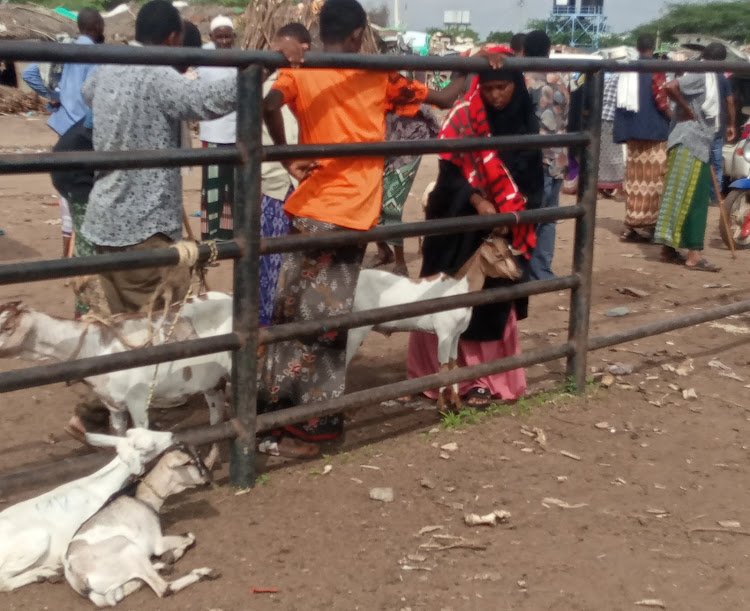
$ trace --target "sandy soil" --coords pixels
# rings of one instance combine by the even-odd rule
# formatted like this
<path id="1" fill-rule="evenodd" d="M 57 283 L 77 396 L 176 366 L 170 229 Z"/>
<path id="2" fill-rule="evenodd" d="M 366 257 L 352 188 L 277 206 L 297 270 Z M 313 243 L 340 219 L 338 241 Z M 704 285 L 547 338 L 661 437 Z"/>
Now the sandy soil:
<path id="1" fill-rule="evenodd" d="M 176 566 L 177 576 L 199 565 L 217 568 L 223 576 L 162 601 L 145 589 L 120 604 L 121 609 L 157 610 L 332 609 L 570 610 L 630 609 L 643 600 L 660 600 L 668 610 L 745 609 L 750 598 L 746 544 L 750 521 L 746 435 L 749 428 L 745 397 L 750 379 L 746 346 L 750 318 L 741 316 L 590 354 L 590 366 L 602 370 L 617 362 L 634 367 L 609 389 L 591 385 L 584 397 L 567 396 L 562 390 L 564 362 L 529 368 L 533 396 L 478 423 L 444 428 L 430 403 L 385 404 L 351 415 L 345 446 L 313 463 L 269 463 L 258 487 L 238 497 L 220 473 L 216 487 L 187 494 L 167 503 L 162 520 L 166 533 L 195 532 L 198 543 Z M 741 299 L 750 287 L 743 254 L 733 263 L 717 237 L 718 210 L 710 210 L 706 256 L 725 267 L 721 274 L 702 274 L 659 263 L 656 247 L 624 245 L 617 239 L 623 213 L 622 203 L 599 202 L 591 333 L 601 333 Z M 81 389 L 56 385 L 3 395 L 5 434 L 0 442 L 0 469 L 5 471 L 51 462 L 82 451 L 61 432 Z M 58 256 L 61 238 L 54 192 L 47 175 L 3 178 L 0 262 Z M 365 388 L 404 378 L 405 335 L 384 338 L 372 334 L 352 365 L 351 388 Z M 569 298 L 562 293 L 532 298 L 530 318 L 521 324 L 525 348 L 560 342 L 565 337 Z M 73 610 L 88 606 L 64 584 L 41 584 L 0 596 L 1 608 Z M 74 299 L 61 281 L 0 287 L 0 303 L 15 298 L 54 314 L 72 315 Z M 40 117 L 1 117 L 0 150 L 28 152 L 49 147 L 53 142 Z M 435 174 L 435 160 L 426 159 L 407 207 L 406 219 L 421 218 L 420 194 Z M 562 275 L 570 269 L 573 225 L 560 223 L 555 268 Z M 493 528 L 465 526 L 464 513 L 484 514 L 498 509 L 511 511 L 510 522 Z M 185 198 L 189 211 L 198 209 L 198 174 L 186 179 Z M 369 499 L 370 487 L 393 487 L 396 501 L 386 504 Z M 202 410 L 176 410 L 166 422 L 205 420 Z M 215 286 L 229 288 L 229 264 L 212 271 Z M 415 239 L 406 243 L 413 274 L 419 265 Z M 606 318 L 605 311 L 624 304 L 631 312 L 621 319 Z M 741 380 L 721 376 L 714 359 L 733 370 Z M 618 293 L 624 286 L 648 292 L 642 299 Z M 278 594 L 251 594 L 251 587 L 276 587 Z M 0 371 L 29 364 L 0 359 Z M 441 459 L 441 446 L 453 442 L 458 448 Z M 697 399 L 684 399 L 681 391 L 694 388 Z M 542 430 L 547 443 L 540 445 L 531 435 Z M 718 525 L 728 519 L 739 523 L 738 529 Z M 435 549 L 458 543 L 476 548 Z M 559 499 L 572 508 L 562 508 L 547 499 Z M 418 534 L 426 526 L 440 527 L 429 534 Z"/>

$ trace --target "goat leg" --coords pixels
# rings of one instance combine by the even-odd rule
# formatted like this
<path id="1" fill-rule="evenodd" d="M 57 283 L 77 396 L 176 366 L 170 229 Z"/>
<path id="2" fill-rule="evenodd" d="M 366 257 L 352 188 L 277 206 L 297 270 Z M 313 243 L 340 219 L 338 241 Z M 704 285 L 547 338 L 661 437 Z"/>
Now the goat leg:
<path id="1" fill-rule="evenodd" d="M 205 580 L 212 580 L 220 577 L 220 573 L 218 571 L 205 567 L 193 569 L 189 574 L 168 583 L 168 590 L 167 594 L 174 594 L 194 583 Z"/>
<path id="2" fill-rule="evenodd" d="M 456 382 L 456 384 L 451 385 L 450 389 L 449 398 L 449 404 L 453 410 L 458 411 L 462 408 L 462 400 L 459 394 L 459 386 Z M 451 358 L 448 363 L 448 370 L 453 370 L 458 368 L 458 364 L 455 358 Z"/>
<path id="3" fill-rule="evenodd" d="M 158 556 L 163 562 L 173 564 L 182 557 L 185 553 L 195 542 L 195 536 L 191 533 L 187 533 L 182 536 L 163 536 L 156 544 L 154 550 L 154 555 Z"/>

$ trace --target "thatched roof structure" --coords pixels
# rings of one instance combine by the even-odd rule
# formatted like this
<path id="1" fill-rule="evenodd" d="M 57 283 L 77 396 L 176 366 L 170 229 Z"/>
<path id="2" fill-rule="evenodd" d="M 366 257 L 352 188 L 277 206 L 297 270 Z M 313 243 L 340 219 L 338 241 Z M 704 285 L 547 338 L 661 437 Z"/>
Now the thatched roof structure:
<path id="1" fill-rule="evenodd" d="M 281 27 L 291 22 L 297 22 L 302 24 L 310 31 L 313 41 L 313 50 L 322 50 L 319 34 L 319 15 L 325 0 L 302 0 L 298 3 L 293 3 L 288 0 L 252 0 L 236 25 L 238 31 L 244 31 L 242 42 L 242 49 L 267 49 L 274 34 Z M 368 53 L 378 53 L 380 46 L 380 39 L 376 32 L 368 26 L 365 36 L 363 52 Z"/>
<path id="2" fill-rule="evenodd" d="M 0 40 L 45 40 L 54 41 L 57 34 L 66 34 L 74 37 L 78 32 L 76 22 L 53 11 L 35 5 L 3 4 L 0 7 Z"/>

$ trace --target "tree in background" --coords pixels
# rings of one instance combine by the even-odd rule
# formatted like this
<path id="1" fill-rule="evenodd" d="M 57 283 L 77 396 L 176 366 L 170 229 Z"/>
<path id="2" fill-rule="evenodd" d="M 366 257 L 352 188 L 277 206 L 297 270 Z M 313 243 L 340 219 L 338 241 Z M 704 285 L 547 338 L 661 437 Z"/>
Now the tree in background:
<path id="1" fill-rule="evenodd" d="M 383 3 L 377 7 L 368 11 L 369 22 L 380 27 L 386 28 L 390 26 L 390 11 L 388 5 Z"/>
<path id="2" fill-rule="evenodd" d="M 470 28 L 459 27 L 441 28 L 432 27 L 425 30 L 428 35 L 433 35 L 439 32 L 454 39 L 461 37 L 462 38 L 468 38 L 477 42 L 481 40 L 481 37 L 478 32 Z"/>
<path id="3" fill-rule="evenodd" d="M 509 31 L 491 31 L 487 37 L 485 42 L 498 43 L 510 43 L 511 40 L 515 32 Z"/>
<path id="4" fill-rule="evenodd" d="M 659 18 L 635 28 L 632 33 L 634 38 L 643 33 L 659 33 L 663 40 L 673 40 L 674 34 L 697 34 L 712 35 L 736 42 L 745 42 L 750 32 L 750 3 L 746 0 L 732 0 L 730 1 L 713 1 L 697 4 L 669 3 L 663 15 Z"/>

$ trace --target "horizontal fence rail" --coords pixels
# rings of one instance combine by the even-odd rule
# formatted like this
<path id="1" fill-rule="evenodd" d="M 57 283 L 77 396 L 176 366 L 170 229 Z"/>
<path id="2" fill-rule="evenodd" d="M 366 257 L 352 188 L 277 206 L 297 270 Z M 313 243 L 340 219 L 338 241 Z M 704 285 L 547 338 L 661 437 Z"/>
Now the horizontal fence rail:
<path id="1" fill-rule="evenodd" d="M 328 248 L 379 241 L 400 237 L 413 237 L 425 235 L 439 235 L 509 226 L 519 223 L 536 223 L 577 218 L 584 214 L 580 206 L 564 206 L 559 208 L 523 211 L 517 215 L 509 214 L 486 215 L 408 223 L 390 227 L 377 227 L 367 231 L 348 230 L 309 235 L 291 235 L 261 240 L 260 254 L 269 254 L 294 251 L 303 248 Z M 179 255 L 174 248 L 162 248 L 146 251 L 130 251 L 65 259 L 38 260 L 0 265 L 0 285 L 65 278 L 73 276 L 129 269 L 175 265 L 179 262 Z M 217 242 L 218 259 L 238 259 L 242 253 L 242 247 L 237 241 Z M 208 261 L 211 249 L 202 243 L 199 247 L 199 262 Z"/>
<path id="2" fill-rule="evenodd" d="M 126 64 L 135 65 L 190 65 L 243 67 L 256 63 L 271 68 L 287 67 L 288 62 L 280 52 L 249 50 L 212 50 L 175 47 L 151 46 L 138 47 L 116 44 L 94 45 L 77 45 L 20 41 L 0 42 L 0 57 L 9 61 L 25 61 Z M 508 57 L 503 64 L 509 69 L 522 71 L 619 72 L 729 72 L 741 74 L 750 73 L 750 63 L 738 61 L 692 61 L 668 62 L 661 60 L 621 60 L 558 58 L 549 59 Z M 304 68 L 356 68 L 372 70 L 458 71 L 475 72 L 488 69 L 490 65 L 485 58 L 453 56 L 405 56 L 310 52 L 305 55 Z"/>
<path id="3" fill-rule="evenodd" d="M 328 158 L 352 156 L 363 157 L 382 157 L 390 155 L 419 154 L 435 154 L 445 152 L 462 152 L 483 149 L 507 150 L 536 148 L 553 146 L 573 147 L 589 144 L 589 135 L 582 133 L 570 133 L 552 136 L 542 135 L 478 138 L 443 139 L 385 142 L 364 142 L 340 144 L 300 145 L 277 145 L 264 147 L 263 161 L 278 161 L 309 158 Z M 0 174 L 12 174 L 93 169 L 103 170 L 226 164 L 240 164 L 245 160 L 239 147 L 227 147 L 216 149 L 172 149 L 145 151 L 34 153 L 8 154 L 0 155 Z"/>

